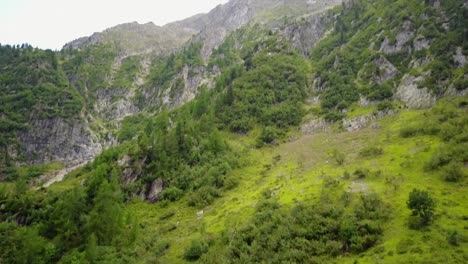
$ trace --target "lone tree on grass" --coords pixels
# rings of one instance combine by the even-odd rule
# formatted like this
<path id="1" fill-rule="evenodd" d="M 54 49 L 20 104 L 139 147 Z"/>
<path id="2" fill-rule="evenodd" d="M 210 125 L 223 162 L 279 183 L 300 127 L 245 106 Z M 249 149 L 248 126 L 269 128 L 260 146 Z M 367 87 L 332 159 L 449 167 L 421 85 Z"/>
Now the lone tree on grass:
<path id="1" fill-rule="evenodd" d="M 431 220 L 433 216 L 435 208 L 435 200 L 430 196 L 429 192 L 415 189 L 409 194 L 409 199 L 407 202 L 407 206 L 412 212 L 414 216 L 418 215 L 422 220 L 424 224 L 428 224 Z"/>

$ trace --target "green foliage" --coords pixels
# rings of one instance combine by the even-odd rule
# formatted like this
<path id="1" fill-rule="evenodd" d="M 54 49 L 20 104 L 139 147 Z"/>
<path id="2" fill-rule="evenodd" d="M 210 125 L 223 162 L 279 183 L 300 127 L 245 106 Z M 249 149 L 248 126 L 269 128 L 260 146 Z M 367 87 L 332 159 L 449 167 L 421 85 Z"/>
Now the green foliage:
<path id="1" fill-rule="evenodd" d="M 429 171 L 436 171 L 440 170 L 442 175 L 446 181 L 456 182 L 462 180 L 465 175 L 462 164 L 468 161 L 468 135 L 466 131 L 468 131 L 467 112 L 466 107 L 463 102 L 465 102 L 466 98 L 460 97 L 449 100 L 448 99 L 439 101 L 435 107 L 420 120 L 417 125 L 405 126 L 400 130 L 400 136 L 408 138 L 420 135 L 429 135 L 438 137 L 443 143 L 438 146 L 434 152 L 425 163 L 425 169 Z"/>
<path id="2" fill-rule="evenodd" d="M 0 246 L 0 261 L 7 263 L 49 263 L 55 260 L 56 251 L 54 245 L 39 235 L 36 228 L 20 227 L 12 223 L 2 222 L 4 223 L 0 223 L 0 235 L 1 239 Z"/>
<path id="3" fill-rule="evenodd" d="M 203 65 L 203 60 L 201 56 L 201 52 L 202 44 L 200 41 L 195 43 L 191 43 L 190 45 L 180 52 L 172 54 L 166 57 L 160 57 L 155 59 L 152 63 L 152 67 L 149 75 L 148 80 L 145 86 L 150 87 L 161 87 L 165 89 L 169 88 L 171 82 L 177 74 L 182 70 L 184 66 L 199 66 Z"/>
<path id="4" fill-rule="evenodd" d="M 176 187 L 170 187 L 166 189 L 161 193 L 162 200 L 163 199 L 171 201 L 176 201 L 180 199 L 183 195 L 183 191 L 179 189 Z"/>
<path id="5" fill-rule="evenodd" d="M 229 130 L 240 133 L 245 133 L 251 130 L 257 124 L 264 128 L 259 143 L 271 143 L 275 139 L 281 136 L 288 127 L 297 125 L 301 122 L 303 114 L 301 107 L 304 98 L 307 85 L 307 65 L 302 58 L 284 44 L 276 35 L 263 42 L 256 45 L 263 48 L 255 53 L 248 53 L 244 59 L 246 70 L 238 70 L 234 69 L 225 73 L 220 85 L 226 85 L 226 99 L 220 107 L 219 115 L 222 121 Z"/>
<path id="6" fill-rule="evenodd" d="M 192 261 L 197 260 L 204 254 L 208 251 L 208 246 L 206 242 L 202 240 L 196 239 L 192 241 L 190 247 L 185 250 L 184 254 L 184 258 L 187 260 Z"/>
<path id="7" fill-rule="evenodd" d="M 416 0 L 406 1 L 401 0 L 390 2 L 383 0 L 376 1 L 358 0 L 348 7 L 335 9 L 336 18 L 330 26 L 332 30 L 325 38 L 320 41 L 312 51 L 311 59 L 320 90 L 322 106 L 325 110 L 340 110 L 348 107 L 359 99 L 359 94 L 373 100 L 384 100 L 392 97 L 393 93 L 394 83 L 398 83 L 403 75 L 407 73 L 411 68 L 410 62 L 429 57 L 434 60 L 420 68 L 420 72 L 431 72 L 419 86 L 429 88 L 434 94 L 439 95 L 445 91 L 452 82 L 457 89 L 463 89 L 466 79 L 458 73 L 456 64 L 453 59 L 453 55 L 458 47 L 462 47 L 466 54 L 466 31 L 465 26 L 468 21 L 462 1 L 454 0 L 445 1 L 437 11 L 431 4 Z M 401 51 L 385 54 L 381 50 L 381 45 L 386 38 L 389 45 L 396 47 L 398 34 L 404 30 L 402 25 L 406 22 L 411 24 L 411 31 L 425 39 L 431 41 L 429 49 L 424 49 L 420 51 L 413 51 L 413 38 L 403 45 Z M 387 70 L 381 65 L 381 61 L 388 61 L 400 71 L 392 79 L 382 82 L 381 77 L 385 75 Z M 442 21 L 449 21 L 444 26 Z M 426 15 L 432 19 L 425 19 Z"/>
<path id="8" fill-rule="evenodd" d="M 334 149 L 336 150 L 333 150 L 332 155 L 333 159 L 335 160 L 338 165 L 343 165 L 345 161 L 346 157 L 346 155 L 338 150 Z"/>
<path id="9" fill-rule="evenodd" d="M 131 88 L 134 81 L 136 77 L 140 70 L 140 59 L 137 55 L 132 57 L 128 57 L 123 60 L 121 65 L 119 69 L 116 74 L 115 80 L 113 81 L 112 86 L 118 88 Z"/>
<path id="10" fill-rule="evenodd" d="M 316 261 L 326 262 L 327 258 L 351 252 L 363 252 L 377 243 L 382 232 L 381 224 L 386 218 L 388 211 L 378 196 L 374 195 L 363 195 L 354 201 L 351 212 L 345 212 L 344 204 L 337 200 L 330 201 L 325 198 L 317 203 L 301 203 L 290 209 L 284 208 L 273 198 L 264 198 L 257 206 L 253 219 L 241 228 L 232 233 L 226 242 L 229 251 L 225 260 L 229 263 L 260 263 L 264 262 L 273 263 L 282 263 L 289 262 L 304 263 Z"/>
<path id="11" fill-rule="evenodd" d="M 465 176 L 463 170 L 463 164 L 459 162 L 453 161 L 451 161 L 443 170 L 443 175 L 445 180 L 449 182 L 458 182 L 462 180 Z"/>
<path id="12" fill-rule="evenodd" d="M 18 181 L 16 190 L 0 199 L 1 216 L 0 229 L 5 225 L 8 225 L 8 233 L 0 231 L 0 240 L 6 243 L 0 243 L 1 253 L 6 252 L 0 258 L 4 260 L 13 259 L 7 263 L 48 263 L 57 262 L 63 257 L 65 261 L 75 259 L 82 262 L 86 259 L 91 262 L 103 259 L 99 252 L 104 248 L 110 251 L 116 251 L 121 250 L 121 246 L 131 246 L 136 240 L 136 228 L 129 217 L 124 214 L 122 194 L 119 185 L 117 168 L 102 163 L 100 164 L 93 164 L 81 171 L 88 174 L 89 178 L 83 186 L 77 186 L 70 190 L 62 193 L 35 191 L 30 191 L 22 186 L 22 181 Z M 113 152 L 108 150 L 98 161 L 110 164 L 116 160 Z M 10 220 L 16 223 L 8 224 Z"/>
<path id="13" fill-rule="evenodd" d="M 56 53 L 50 50 L 45 50 L 33 49 L 30 45 L 25 45 L 21 48 L 0 45 L 0 114 L 0 151 L 3 161 L 0 167 L 9 162 L 9 158 L 6 153 L 6 146 L 15 146 L 17 133 L 29 129 L 27 124 L 34 120 L 57 118 L 76 118 L 83 107 L 83 99 L 78 93 L 70 84 L 60 66 L 58 57 Z"/>
<path id="14" fill-rule="evenodd" d="M 145 128 L 146 124 L 146 123 L 151 119 L 143 114 L 137 114 L 139 115 L 134 115 L 127 117 L 122 121 L 122 125 L 120 129 L 118 130 L 117 135 L 118 140 L 121 142 L 130 140 L 137 136 L 139 132 L 143 130 Z"/>
<path id="15" fill-rule="evenodd" d="M 44 174 L 58 170 L 63 168 L 63 164 L 57 163 L 50 163 L 48 164 L 35 165 L 23 166 L 17 167 L 11 166 L 4 171 L 4 180 L 15 182 L 13 181 L 23 180 L 27 182 L 32 179 Z"/>
<path id="16" fill-rule="evenodd" d="M 414 216 L 418 215 L 422 220 L 424 224 L 428 224 L 432 219 L 436 205 L 434 200 L 431 196 L 428 191 L 423 191 L 415 189 L 409 194 L 409 198 L 407 202 L 407 206 L 412 212 Z"/>
<path id="17" fill-rule="evenodd" d="M 455 246 L 459 246 L 459 244 L 463 241 L 463 237 L 458 230 L 450 230 L 448 233 L 447 238 L 447 242 L 451 245 Z"/>
<path id="18" fill-rule="evenodd" d="M 384 152 L 382 148 L 381 147 L 371 146 L 370 146 L 363 149 L 359 152 L 359 155 L 362 157 L 368 157 L 368 158 L 372 157 L 376 157 L 382 155 Z"/>
<path id="19" fill-rule="evenodd" d="M 109 87 L 108 77 L 117 54 L 116 48 L 111 45 L 108 44 L 104 45 L 95 45 L 84 48 L 80 50 L 72 49 L 63 49 L 61 52 L 63 59 L 63 68 L 66 75 L 72 77 L 72 83 L 83 96 L 87 96 L 87 103 L 90 107 L 94 102 L 95 93 L 98 89 Z"/>

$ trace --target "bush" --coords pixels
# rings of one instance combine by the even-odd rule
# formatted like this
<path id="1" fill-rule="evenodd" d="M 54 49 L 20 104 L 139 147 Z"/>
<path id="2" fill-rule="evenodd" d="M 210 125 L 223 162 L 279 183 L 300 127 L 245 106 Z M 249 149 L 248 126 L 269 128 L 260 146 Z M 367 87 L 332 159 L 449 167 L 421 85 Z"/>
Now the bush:
<path id="1" fill-rule="evenodd" d="M 183 191 L 176 187 L 170 187 L 166 189 L 161 193 L 161 195 L 162 199 L 172 201 L 176 201 L 180 199 L 183 195 L 184 194 Z"/>
<path id="2" fill-rule="evenodd" d="M 170 210 L 166 212 L 159 217 L 160 220 L 164 220 L 168 219 L 172 217 L 176 214 L 176 211 L 174 210 Z"/>
<path id="3" fill-rule="evenodd" d="M 454 246 L 458 246 L 462 239 L 462 237 L 460 233 L 456 230 L 451 230 L 448 232 L 447 239 L 448 243 Z"/>
<path id="4" fill-rule="evenodd" d="M 189 261 L 193 261 L 198 260 L 201 256 L 207 252 L 208 252 L 208 245 L 205 241 L 197 239 L 193 239 L 191 243 L 190 247 L 185 250 L 184 254 L 184 258 Z"/>
<path id="5" fill-rule="evenodd" d="M 432 219 L 434 213 L 435 207 L 435 201 L 427 191 L 423 191 L 415 189 L 409 194 L 409 198 L 407 202 L 407 206 L 412 212 L 413 216 L 419 215 L 419 217 L 423 220 L 423 224 L 428 224 Z"/>
<path id="6" fill-rule="evenodd" d="M 360 151 L 359 154 L 362 157 L 375 157 L 383 154 L 384 152 L 382 148 L 381 147 L 369 146 L 371 147 L 367 147 Z"/>
<path id="7" fill-rule="evenodd" d="M 353 175 L 360 179 L 366 178 L 369 174 L 370 173 L 369 169 L 365 168 L 359 168 L 355 170 L 353 174 L 355 174 Z"/>
<path id="8" fill-rule="evenodd" d="M 388 101 L 384 101 L 377 104 L 377 110 L 380 111 L 385 111 L 394 109 L 394 106 L 392 102 Z"/>
<path id="9" fill-rule="evenodd" d="M 396 250 L 397 254 L 404 254 L 408 252 L 411 247 L 415 243 L 410 239 L 402 239 L 404 240 L 400 240 L 396 247 Z"/>
<path id="10" fill-rule="evenodd" d="M 206 206 L 210 204 L 214 201 L 214 199 L 219 197 L 221 195 L 220 194 L 219 190 L 218 190 L 213 187 L 205 186 L 196 191 L 192 193 L 189 197 L 188 205 L 190 206 L 197 207 L 202 207 Z"/>
<path id="11" fill-rule="evenodd" d="M 443 146 L 438 148 L 428 161 L 426 162 L 425 167 L 426 170 L 435 170 L 451 162 L 453 158 L 452 157 L 451 153 L 452 151 L 450 147 L 448 146 Z"/>
<path id="12" fill-rule="evenodd" d="M 404 138 L 409 138 L 417 135 L 420 134 L 421 131 L 419 127 L 405 127 L 401 129 L 400 130 L 400 136 Z"/>
<path id="13" fill-rule="evenodd" d="M 449 182 L 457 182 L 463 179 L 464 177 L 463 168 L 462 170 L 463 164 L 460 163 L 455 161 L 451 161 L 445 168 L 444 166 L 443 173 L 442 171 L 445 180 Z"/>
<path id="14" fill-rule="evenodd" d="M 258 139 L 257 146 L 260 147 L 264 145 L 265 144 L 271 144 L 278 138 L 279 134 L 279 130 L 273 127 L 268 126 L 264 128 L 263 127 L 261 134 Z"/>
<path id="15" fill-rule="evenodd" d="M 337 150 L 334 150 L 332 155 L 335 160 L 336 161 L 339 166 L 340 164 L 340 166 L 344 164 L 346 156 L 345 155 L 345 154 Z"/>

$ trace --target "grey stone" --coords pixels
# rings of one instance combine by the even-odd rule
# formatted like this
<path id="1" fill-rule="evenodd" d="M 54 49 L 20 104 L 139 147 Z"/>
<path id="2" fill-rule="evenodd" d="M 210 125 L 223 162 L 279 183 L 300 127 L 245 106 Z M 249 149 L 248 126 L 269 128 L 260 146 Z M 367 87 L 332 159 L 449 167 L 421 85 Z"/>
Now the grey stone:
<path id="1" fill-rule="evenodd" d="M 407 74 L 404 75 L 400 84 L 397 89 L 395 94 L 395 98 L 400 100 L 405 103 L 408 107 L 413 108 L 425 108 L 432 107 L 436 101 L 436 97 L 426 88 L 418 88 L 418 83 L 423 81 L 423 77 L 415 77 Z"/>
<path id="2" fill-rule="evenodd" d="M 160 193 L 162 192 L 164 188 L 164 184 L 162 180 L 163 179 L 158 178 L 151 183 L 149 190 L 146 196 L 146 199 L 151 202 L 156 202 L 159 198 Z"/>

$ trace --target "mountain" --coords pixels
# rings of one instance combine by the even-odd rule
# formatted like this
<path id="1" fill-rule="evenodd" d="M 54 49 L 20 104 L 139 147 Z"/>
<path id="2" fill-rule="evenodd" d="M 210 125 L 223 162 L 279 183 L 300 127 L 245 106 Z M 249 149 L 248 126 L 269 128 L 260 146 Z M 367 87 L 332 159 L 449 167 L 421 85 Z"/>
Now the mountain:
<path id="1" fill-rule="evenodd" d="M 153 24 L 123 24 L 69 43 L 59 52 L 35 49 L 28 45 L 0 47 L 0 240 L 0 263 L 398 263 L 464 263 L 467 259 L 466 205 L 468 124 L 467 2 L 459 0 L 352 0 L 348 1 L 264 0 L 231 0 L 209 12 L 159 27 Z"/>
<path id="2" fill-rule="evenodd" d="M 71 166 L 90 160 L 104 148 L 116 143 L 111 131 L 119 127 L 119 123 L 124 117 L 141 112 L 153 111 L 158 108 L 166 107 L 173 108 L 181 105 L 194 98 L 200 85 L 213 86 L 215 77 L 220 73 L 205 66 L 213 49 L 220 45 L 227 35 L 250 22 L 266 24 L 270 27 L 275 27 L 288 16 L 319 14 L 339 3 L 339 1 L 316 2 L 298 1 L 232 1 L 216 8 L 207 14 L 199 15 L 161 27 L 149 23 L 142 25 L 136 23 L 122 24 L 99 33 L 73 41 L 65 45 L 56 63 L 61 65 L 57 70 L 67 76 L 72 91 L 78 91 L 84 106 L 80 113 L 75 115 L 78 121 L 71 126 L 57 119 L 44 120 L 40 118 L 32 117 L 26 121 L 32 128 L 16 134 L 19 141 L 17 151 L 9 146 L 8 156 L 26 163 L 41 163 L 55 161 L 63 162 Z M 180 65 L 174 65 L 164 83 L 153 81 L 162 75 L 157 71 L 162 59 L 175 52 L 182 55 L 177 58 Z M 188 51 L 192 49 L 200 49 L 201 60 L 194 64 L 178 50 L 183 49 Z M 324 33 L 324 29 L 314 31 L 315 36 L 307 36 L 306 42 L 316 41 Z M 60 132 L 71 136 L 72 140 L 65 142 L 60 135 L 53 137 L 48 136 Z M 322 21 L 314 19 L 313 24 L 322 25 Z M 303 34 L 297 28 L 291 34 Z M 74 131 L 89 131 L 79 135 Z M 42 131 L 38 135 L 35 131 Z"/>

